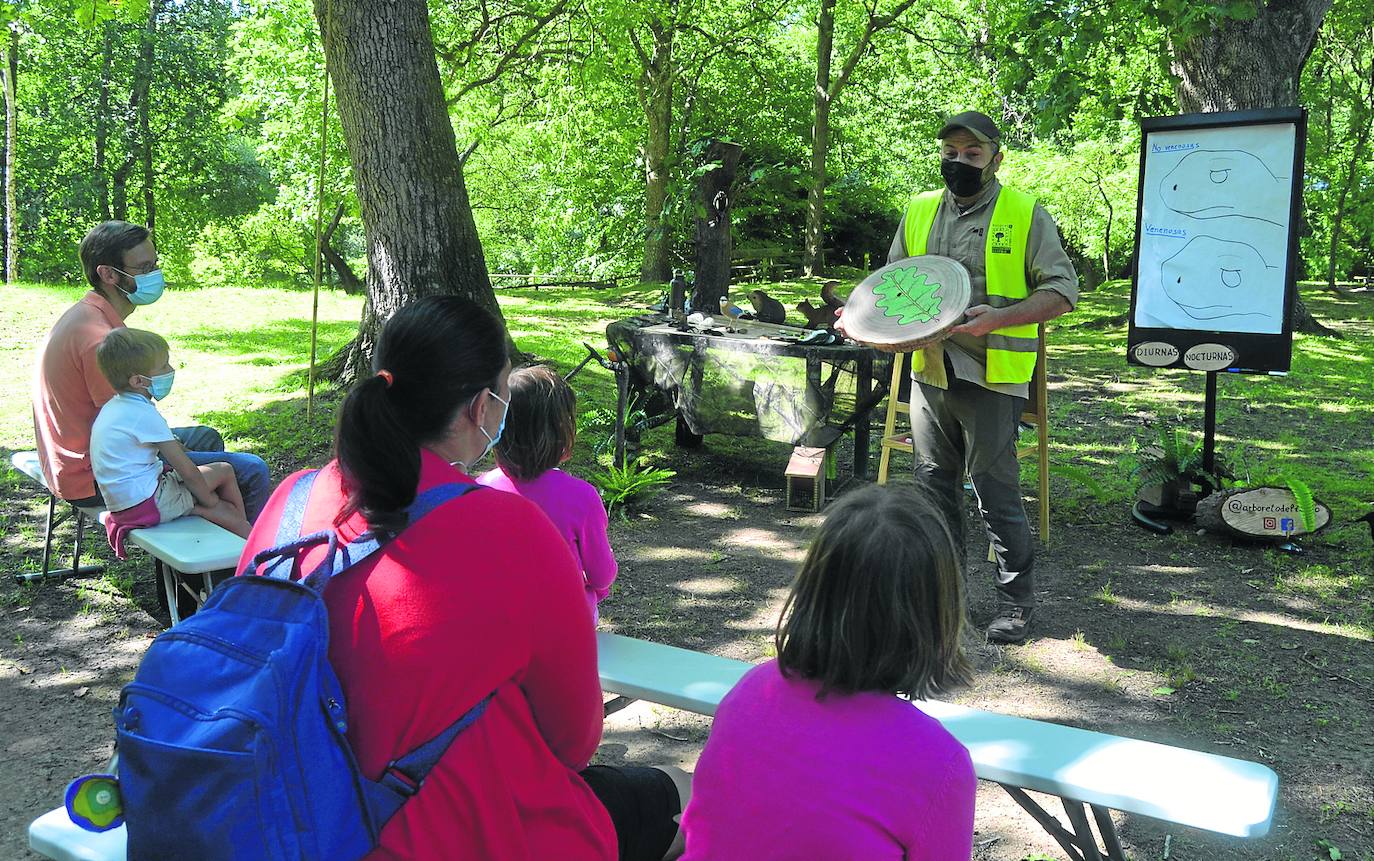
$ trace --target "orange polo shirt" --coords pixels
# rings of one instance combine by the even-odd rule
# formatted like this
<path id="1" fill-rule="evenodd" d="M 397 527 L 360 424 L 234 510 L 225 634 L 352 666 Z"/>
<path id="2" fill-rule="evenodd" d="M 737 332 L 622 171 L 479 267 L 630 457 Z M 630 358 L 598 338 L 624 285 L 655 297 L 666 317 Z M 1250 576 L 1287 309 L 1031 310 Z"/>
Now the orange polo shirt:
<path id="1" fill-rule="evenodd" d="M 71 500 L 91 497 L 96 491 L 89 455 L 91 429 L 101 407 L 115 393 L 99 369 L 95 349 L 112 329 L 124 326 L 124 321 L 105 297 L 91 290 L 61 316 L 39 349 L 33 392 L 33 409 L 35 433 L 40 460 L 49 487 L 61 498 Z"/>

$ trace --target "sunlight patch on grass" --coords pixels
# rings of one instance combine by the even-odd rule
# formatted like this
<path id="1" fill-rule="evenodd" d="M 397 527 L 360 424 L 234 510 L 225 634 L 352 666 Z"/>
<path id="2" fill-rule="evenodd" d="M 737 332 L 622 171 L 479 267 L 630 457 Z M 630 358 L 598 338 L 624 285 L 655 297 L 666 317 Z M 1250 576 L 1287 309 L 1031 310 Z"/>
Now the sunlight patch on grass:
<path id="1" fill-rule="evenodd" d="M 702 577 L 674 583 L 674 589 L 694 595 L 713 596 L 725 595 L 743 590 L 741 584 L 732 578 L 718 577 Z"/>
<path id="2" fill-rule="evenodd" d="M 710 552 L 701 549 L 680 547 L 643 547 L 637 552 L 640 557 L 647 560 L 672 562 L 679 561 L 706 562 L 710 560 Z"/>
<path id="3" fill-rule="evenodd" d="M 1250 611 L 1198 602 L 1163 604 L 1115 595 L 1113 601 L 1120 609 L 1179 617 L 1198 618 L 1219 618 L 1300 630 L 1314 633 L 1332 635 L 1365 642 L 1374 642 L 1374 632 L 1360 625 L 1349 623 L 1314 622 L 1272 612 Z"/>

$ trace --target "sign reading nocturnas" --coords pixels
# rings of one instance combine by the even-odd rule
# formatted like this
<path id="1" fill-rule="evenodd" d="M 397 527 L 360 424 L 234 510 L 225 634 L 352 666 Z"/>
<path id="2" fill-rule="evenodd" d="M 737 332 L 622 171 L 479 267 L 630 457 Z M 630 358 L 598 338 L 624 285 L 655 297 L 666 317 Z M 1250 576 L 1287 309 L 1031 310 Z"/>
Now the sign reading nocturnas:
<path id="1" fill-rule="evenodd" d="M 1138 364 L 1212 371 L 1287 372 L 1291 363 L 1290 311 L 1296 295 L 1295 267 L 1303 169 L 1306 112 L 1298 107 L 1143 119 L 1133 286 L 1129 318 L 1128 361 Z"/>

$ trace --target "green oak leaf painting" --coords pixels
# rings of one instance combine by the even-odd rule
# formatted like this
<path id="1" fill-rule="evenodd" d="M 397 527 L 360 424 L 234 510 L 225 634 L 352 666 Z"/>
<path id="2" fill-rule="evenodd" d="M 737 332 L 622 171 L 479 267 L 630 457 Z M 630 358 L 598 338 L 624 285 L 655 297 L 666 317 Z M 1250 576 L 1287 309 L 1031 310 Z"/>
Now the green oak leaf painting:
<path id="1" fill-rule="evenodd" d="M 937 293 L 941 290 L 942 284 L 929 281 L 926 273 L 911 267 L 898 269 L 884 274 L 883 279 L 873 288 L 876 295 L 883 297 L 876 303 L 886 317 L 897 317 L 899 326 L 916 322 L 928 322 L 940 314 L 941 300 Z"/>

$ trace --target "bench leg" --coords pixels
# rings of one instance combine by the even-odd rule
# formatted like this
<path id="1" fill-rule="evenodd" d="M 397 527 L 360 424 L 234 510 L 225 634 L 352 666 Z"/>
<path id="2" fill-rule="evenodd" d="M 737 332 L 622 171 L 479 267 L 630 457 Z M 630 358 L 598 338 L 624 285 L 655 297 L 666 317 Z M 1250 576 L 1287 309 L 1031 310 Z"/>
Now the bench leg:
<path id="1" fill-rule="evenodd" d="M 169 613 L 172 626 L 179 624 L 181 620 L 178 608 L 177 581 L 177 576 L 171 567 L 164 564 L 161 559 L 155 558 L 155 573 L 161 581 L 167 600 Z"/>
<path id="2" fill-rule="evenodd" d="M 1060 822 L 1019 787 L 1001 784 L 1010 796 L 1031 815 L 1064 850 L 1072 861 L 1126 861 L 1108 810 L 1093 804 L 1092 810 L 1105 846 L 1105 851 L 1099 847 L 1086 815 L 1084 803 L 1065 798 L 1060 798 L 1073 830 L 1065 829 Z"/>
<path id="3" fill-rule="evenodd" d="M 45 528 L 44 546 L 41 571 L 34 573 L 17 573 L 13 575 L 15 581 L 20 583 L 54 579 L 61 580 L 73 577 L 87 577 L 97 575 L 103 571 L 103 565 L 95 564 L 82 566 L 80 562 L 81 546 L 85 517 L 80 510 L 73 508 L 69 512 L 57 513 L 58 499 L 50 493 Z M 77 519 L 77 529 L 73 552 L 72 563 L 70 567 L 59 569 L 52 569 L 52 547 L 55 529 L 74 514 Z"/>
<path id="4" fill-rule="evenodd" d="M 635 698 L 619 695 L 603 704 L 603 718 L 607 717 L 637 702 Z"/>

